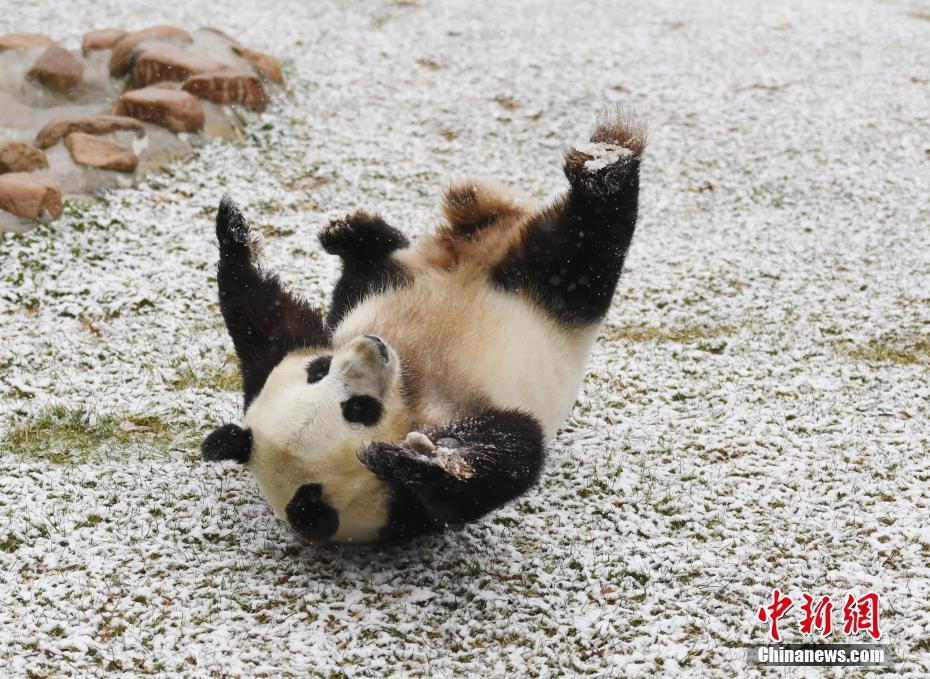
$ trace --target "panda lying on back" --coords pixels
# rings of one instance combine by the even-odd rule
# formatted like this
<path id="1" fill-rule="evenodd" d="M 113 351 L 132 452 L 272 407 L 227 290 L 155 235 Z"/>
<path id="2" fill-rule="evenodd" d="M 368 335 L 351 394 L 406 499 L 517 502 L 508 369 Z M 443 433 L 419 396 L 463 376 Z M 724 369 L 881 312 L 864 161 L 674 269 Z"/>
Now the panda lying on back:
<path id="1" fill-rule="evenodd" d="M 342 258 L 343 267 L 326 319 L 257 266 L 257 247 L 242 214 L 228 196 L 223 198 L 217 216 L 219 298 L 223 316 L 239 359 L 246 411 L 242 426 L 228 424 L 211 433 L 201 448 L 205 460 L 233 460 L 248 465 L 275 513 L 303 536 L 316 541 L 360 542 L 405 537 L 476 519 L 527 491 L 540 475 L 546 442 L 570 413 L 584 374 L 586 361 L 617 284 L 636 223 L 640 158 L 645 142 L 643 127 L 618 115 L 598 125 L 589 142 L 567 152 L 563 168 L 571 186 L 567 194 L 543 210 L 527 205 L 500 187 L 467 183 L 448 190 L 443 201 L 446 221 L 435 234 L 414 245 L 380 218 L 360 212 L 330 225 L 319 236 L 324 250 Z"/>

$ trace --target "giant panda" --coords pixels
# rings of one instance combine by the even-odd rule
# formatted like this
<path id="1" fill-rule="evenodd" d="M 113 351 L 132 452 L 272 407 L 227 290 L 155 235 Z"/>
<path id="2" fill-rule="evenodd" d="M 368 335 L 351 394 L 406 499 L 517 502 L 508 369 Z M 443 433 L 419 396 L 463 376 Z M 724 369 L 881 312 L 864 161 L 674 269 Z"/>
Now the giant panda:
<path id="1" fill-rule="evenodd" d="M 645 143 L 645 129 L 635 118 L 618 113 L 602 117 L 588 143 L 568 149 L 563 160 L 568 192 L 540 209 L 502 186 L 469 181 L 449 188 L 444 197 L 445 220 L 434 233 L 414 244 L 378 216 L 359 212 L 329 224 L 318 236 L 323 250 L 342 259 L 342 272 L 325 315 L 289 291 L 259 264 L 257 243 L 236 203 L 224 195 L 215 220 L 220 253 L 217 276 L 221 312 L 238 356 L 245 406 L 242 423 L 223 425 L 208 436 L 201 448 L 205 460 L 233 460 L 249 467 L 272 510 L 298 534 L 312 541 L 367 542 L 403 538 L 473 521 L 529 490 L 541 474 L 546 446 L 572 408 L 583 379 L 586 362 L 618 282 L 637 219 L 640 162 Z"/>

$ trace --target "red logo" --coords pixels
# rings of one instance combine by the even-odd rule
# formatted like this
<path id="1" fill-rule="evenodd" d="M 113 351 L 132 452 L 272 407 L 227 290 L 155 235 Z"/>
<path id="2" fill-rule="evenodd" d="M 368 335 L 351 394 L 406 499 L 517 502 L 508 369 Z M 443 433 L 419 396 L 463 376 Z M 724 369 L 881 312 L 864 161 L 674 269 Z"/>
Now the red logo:
<path id="1" fill-rule="evenodd" d="M 778 622 L 783 615 L 790 609 L 793 604 L 792 598 L 781 595 L 780 589 L 775 588 L 772 593 L 772 603 L 768 606 L 760 607 L 757 612 L 757 618 L 762 622 L 768 621 L 770 625 L 769 635 L 775 641 L 780 641 L 780 636 L 778 628 Z"/>
<path id="2" fill-rule="evenodd" d="M 857 598 L 849 592 L 842 609 L 843 635 L 855 635 L 865 631 L 876 641 L 881 635 L 879 623 L 879 595 L 873 592 L 869 592 Z M 803 591 L 801 598 L 799 628 L 802 635 L 818 635 L 828 638 L 833 632 L 833 615 L 834 605 L 829 595 L 815 596 Z M 769 637 L 776 642 L 780 642 L 779 622 L 795 603 L 793 599 L 776 588 L 772 590 L 771 602 L 758 608 L 757 613 L 757 620 L 769 623 Z"/>
<path id="3" fill-rule="evenodd" d="M 813 634 L 818 629 L 823 637 L 829 637 L 833 630 L 832 616 L 833 606 L 830 596 L 823 596 L 816 600 L 806 592 L 801 594 L 804 601 L 800 607 L 804 615 L 799 625 L 801 633 L 807 635 Z"/>
<path id="4" fill-rule="evenodd" d="M 856 634 L 862 631 L 866 632 L 874 639 L 879 639 L 881 635 L 879 624 L 879 597 L 877 593 L 870 592 L 856 599 L 852 594 L 848 594 L 843 610 L 844 622 L 844 634 Z"/>

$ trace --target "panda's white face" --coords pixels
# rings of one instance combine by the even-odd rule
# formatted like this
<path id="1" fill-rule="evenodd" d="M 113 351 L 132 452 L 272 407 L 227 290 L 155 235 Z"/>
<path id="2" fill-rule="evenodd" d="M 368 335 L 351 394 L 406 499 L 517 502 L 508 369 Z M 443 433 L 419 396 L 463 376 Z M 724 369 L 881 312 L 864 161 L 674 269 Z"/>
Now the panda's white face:
<path id="1" fill-rule="evenodd" d="M 372 441 L 394 440 L 406 430 L 407 419 L 401 394 L 399 360 L 393 349 L 376 336 L 358 336 L 335 351 L 303 350 L 290 353 L 272 371 L 260 393 L 247 410 L 243 425 L 252 432 L 252 449 L 247 462 L 267 499 L 278 516 L 286 520 L 285 509 L 303 484 L 322 484 L 322 499 L 339 513 L 340 524 L 334 540 L 372 540 L 387 516 L 387 499 L 384 487 L 358 459 L 358 451 Z"/>

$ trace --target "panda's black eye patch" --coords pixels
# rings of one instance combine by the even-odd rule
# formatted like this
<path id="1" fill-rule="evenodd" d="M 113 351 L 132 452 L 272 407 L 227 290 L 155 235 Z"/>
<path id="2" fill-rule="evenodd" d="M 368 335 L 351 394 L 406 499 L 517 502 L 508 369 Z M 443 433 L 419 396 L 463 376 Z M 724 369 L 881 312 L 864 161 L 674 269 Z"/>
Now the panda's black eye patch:
<path id="1" fill-rule="evenodd" d="M 330 369 L 331 361 L 330 355 L 317 358 L 308 365 L 306 369 L 307 373 L 307 383 L 312 384 L 318 382 L 327 375 Z"/>
<path id="2" fill-rule="evenodd" d="M 380 420 L 383 410 L 381 402 L 377 399 L 371 396 L 363 395 L 361 396 L 354 396 L 345 401 L 341 404 L 343 415 L 346 421 L 371 426 L 375 424 Z"/>

